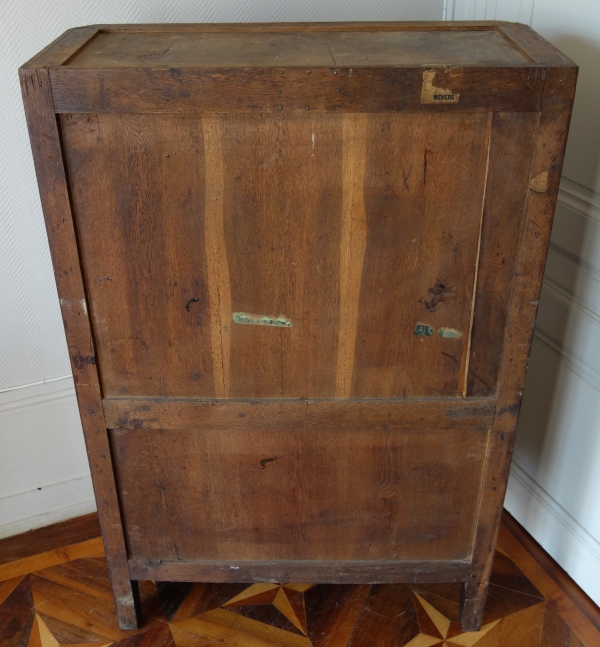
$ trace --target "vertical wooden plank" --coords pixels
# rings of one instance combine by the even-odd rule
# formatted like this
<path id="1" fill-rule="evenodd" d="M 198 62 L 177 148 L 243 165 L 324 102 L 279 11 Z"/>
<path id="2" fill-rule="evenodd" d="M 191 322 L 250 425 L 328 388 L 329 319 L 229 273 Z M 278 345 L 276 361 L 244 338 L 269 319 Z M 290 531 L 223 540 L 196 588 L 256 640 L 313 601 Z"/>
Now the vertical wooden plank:
<path id="1" fill-rule="evenodd" d="M 480 239 L 483 205 L 485 195 L 491 121 L 490 113 L 477 115 L 464 113 L 445 123 L 432 115 L 431 127 L 426 130 L 424 157 L 424 221 L 422 228 L 418 274 L 416 278 L 419 307 L 415 314 L 419 319 L 413 320 L 408 350 L 410 363 L 405 390 L 407 397 L 464 396 L 464 390 Z M 433 327 L 434 333 L 432 337 L 414 335 L 419 320 Z"/>
<path id="2" fill-rule="evenodd" d="M 367 234 L 367 225 L 363 191 L 366 161 L 367 115 L 345 114 L 342 118 L 343 139 L 342 150 L 342 226 L 340 248 L 340 325 L 338 342 L 335 396 L 339 398 L 349 398 L 351 393 L 353 367 L 359 310 L 360 290 Z"/>
<path id="3" fill-rule="evenodd" d="M 71 181 L 73 210 L 83 257 L 82 262 L 102 381 L 104 395 L 215 396 L 204 232 L 205 188 L 204 138 L 200 121 L 183 116 L 98 114 L 60 116 L 67 168 Z"/>
<path id="4" fill-rule="evenodd" d="M 282 331 L 282 397 L 318 398 L 332 397 L 335 392 L 339 321 L 339 269 L 342 199 L 342 116 L 310 111 L 285 125 L 283 155 L 279 173 L 278 205 L 285 262 L 283 269 L 286 285 L 286 306 L 290 319 L 297 322 L 293 327 Z"/>
<path id="5" fill-rule="evenodd" d="M 467 382 L 467 396 L 487 396 L 496 392 L 498 376 L 505 338 L 505 332 L 523 214 L 525 208 L 533 150 L 538 118 L 538 113 L 495 113 L 493 117 L 490 150 L 490 159 L 483 219 L 480 255 Z"/>
<path id="6" fill-rule="evenodd" d="M 341 165 L 342 132 L 340 115 L 309 113 L 292 116 L 274 115 L 230 115 L 222 118 L 225 179 L 225 230 L 231 285 L 231 306 L 234 313 L 250 315 L 252 319 L 283 317 L 290 325 L 254 325 L 234 322 L 231 337 L 231 397 L 333 397 L 335 392 L 339 305 L 339 263 L 342 196 Z"/>
<path id="7" fill-rule="evenodd" d="M 230 353 L 232 314 L 230 280 L 224 226 L 223 196 L 224 186 L 224 173 L 221 134 L 220 116 L 202 118 L 206 161 L 205 159 L 206 185 L 205 230 L 204 234 L 205 238 L 207 265 L 207 275 L 210 305 L 210 317 L 215 395 L 222 398 L 229 396 L 230 386 Z"/>
<path id="8" fill-rule="evenodd" d="M 461 622 L 464 630 L 477 630 L 481 624 L 491 569 L 500 523 L 527 366 L 552 223 L 555 208 L 577 74 L 577 68 L 548 68 L 543 102 L 530 177 L 529 190 L 523 225 L 507 327 L 507 339 L 501 365 L 496 409 L 483 484 L 478 524 L 474 543 L 472 579 L 463 584 L 461 599 Z"/>
<path id="9" fill-rule="evenodd" d="M 101 524 L 105 549 L 120 627 L 124 629 L 137 629 L 134 599 L 127 563 L 127 557 L 109 445 L 102 407 L 94 347 L 71 212 L 69 193 L 63 163 L 59 132 L 53 106 L 49 76 L 46 69 L 21 69 L 19 72 L 23 97 L 44 215 L 49 239 L 58 291 L 64 320 L 70 357 Z"/>
<path id="10" fill-rule="evenodd" d="M 279 185 L 285 139 L 284 121 L 263 116 L 243 117 L 231 115 L 221 118 L 224 173 L 224 215 L 231 288 L 231 319 L 233 312 L 259 316 L 290 316 L 287 303 L 285 247 L 281 238 L 279 199 Z M 282 335 L 289 334 L 289 329 L 232 323 L 230 397 L 277 397 L 282 395 Z"/>
<path id="11" fill-rule="evenodd" d="M 362 276 L 352 393 L 353 397 L 409 397 L 462 396 L 466 364 L 489 138 L 489 115 L 470 113 L 453 114 L 400 113 L 392 115 L 370 115 L 364 196 L 368 232 Z"/>

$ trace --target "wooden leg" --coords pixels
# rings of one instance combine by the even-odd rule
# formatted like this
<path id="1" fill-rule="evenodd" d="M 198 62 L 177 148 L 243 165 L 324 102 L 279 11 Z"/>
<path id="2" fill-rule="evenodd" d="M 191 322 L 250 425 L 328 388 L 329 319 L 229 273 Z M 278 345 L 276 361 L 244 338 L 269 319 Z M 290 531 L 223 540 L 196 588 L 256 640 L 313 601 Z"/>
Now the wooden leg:
<path id="1" fill-rule="evenodd" d="M 484 610 L 488 592 L 489 580 L 489 573 L 485 573 L 485 576 L 474 575 L 472 579 L 462 584 L 459 610 L 459 614 L 461 625 L 463 632 L 471 632 L 480 630 L 482 623 Z"/>
<path id="2" fill-rule="evenodd" d="M 130 594 L 126 596 L 120 596 L 114 595 L 115 609 L 119 627 L 122 630 L 138 630 L 138 620 L 140 613 L 140 601 L 138 583 L 137 581 L 129 581 Z"/>

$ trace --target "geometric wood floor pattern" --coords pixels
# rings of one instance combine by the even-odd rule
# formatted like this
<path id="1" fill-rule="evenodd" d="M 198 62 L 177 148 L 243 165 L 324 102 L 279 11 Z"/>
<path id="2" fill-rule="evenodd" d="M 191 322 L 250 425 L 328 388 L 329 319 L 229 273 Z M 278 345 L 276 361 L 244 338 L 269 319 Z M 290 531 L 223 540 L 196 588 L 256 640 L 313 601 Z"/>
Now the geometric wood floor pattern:
<path id="1" fill-rule="evenodd" d="M 0 583 L 0 646 L 5 647 L 180 647 L 451 647 L 584 647 L 582 643 L 563 621 L 554 608 L 506 555 L 497 552 L 483 626 L 480 632 L 462 633 L 458 619 L 459 584 L 397 585 L 313 585 L 305 583 L 265 584 L 222 584 L 140 583 L 143 623 L 139 632 L 122 632 L 117 627 L 106 565 L 103 556 L 77 559 Z"/>
<path id="2" fill-rule="evenodd" d="M 140 582 L 142 620 L 139 632 L 123 632 L 118 629 L 97 518 L 94 514 L 0 541 L 0 647 L 314 647 L 600 647 L 600 610 L 549 558 L 510 516 L 505 514 L 495 559 L 482 631 L 463 634 L 457 619 L 460 584 L 394 585 L 314 585 L 309 583 L 255 584 L 197 584 Z"/>

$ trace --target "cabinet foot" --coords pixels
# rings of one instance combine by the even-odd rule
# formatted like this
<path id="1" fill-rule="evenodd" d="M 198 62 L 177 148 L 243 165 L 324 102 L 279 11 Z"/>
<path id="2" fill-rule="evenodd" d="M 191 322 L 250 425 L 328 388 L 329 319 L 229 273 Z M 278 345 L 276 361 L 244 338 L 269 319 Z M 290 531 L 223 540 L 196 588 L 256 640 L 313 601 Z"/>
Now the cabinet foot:
<path id="1" fill-rule="evenodd" d="M 484 610 L 487 597 L 489 581 L 485 580 L 480 580 L 475 578 L 462 584 L 460 600 L 459 614 L 461 626 L 463 632 L 472 632 L 480 630 L 482 623 Z"/>
<path id="2" fill-rule="evenodd" d="M 130 595 L 115 597 L 115 608 L 120 630 L 138 630 L 138 619 L 141 612 L 138 581 L 130 581 Z"/>

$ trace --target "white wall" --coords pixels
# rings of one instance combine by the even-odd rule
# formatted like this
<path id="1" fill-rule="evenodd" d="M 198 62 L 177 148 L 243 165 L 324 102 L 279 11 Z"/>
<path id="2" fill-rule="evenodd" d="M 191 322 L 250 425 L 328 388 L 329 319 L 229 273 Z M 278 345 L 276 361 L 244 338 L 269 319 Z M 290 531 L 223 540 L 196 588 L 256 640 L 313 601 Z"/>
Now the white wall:
<path id="1" fill-rule="evenodd" d="M 0 538 L 95 510 L 95 506 L 77 410 L 66 347 L 21 100 L 17 72 L 19 66 L 68 28 L 87 24 L 141 22 L 348 21 L 353 20 L 442 20 L 445 0 L 43 0 L 0 0 L 0 194 Z"/>
<path id="2" fill-rule="evenodd" d="M 593 0 L 455 0 L 448 14 L 456 19 L 496 19 L 526 22 L 581 66 L 559 197 L 525 391 L 516 448 L 505 506 L 596 602 L 600 604 L 600 82 L 600 2 Z"/>

